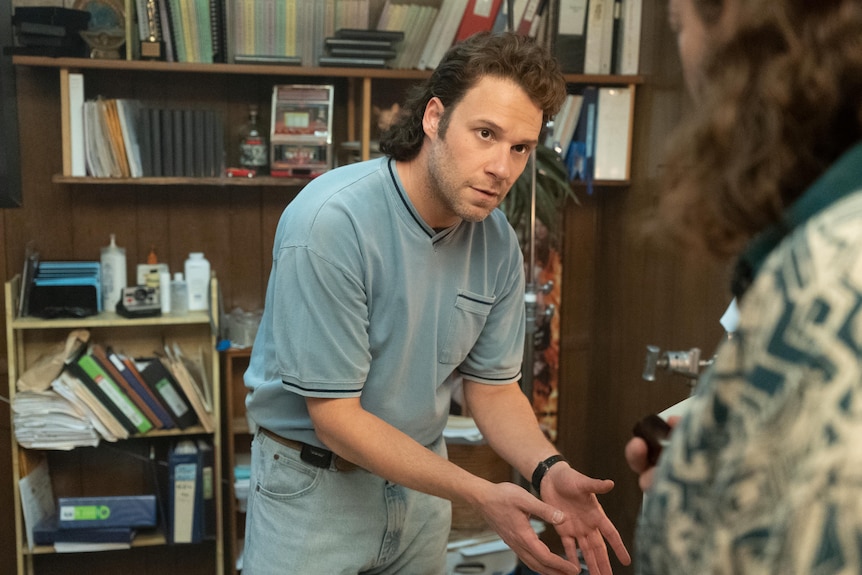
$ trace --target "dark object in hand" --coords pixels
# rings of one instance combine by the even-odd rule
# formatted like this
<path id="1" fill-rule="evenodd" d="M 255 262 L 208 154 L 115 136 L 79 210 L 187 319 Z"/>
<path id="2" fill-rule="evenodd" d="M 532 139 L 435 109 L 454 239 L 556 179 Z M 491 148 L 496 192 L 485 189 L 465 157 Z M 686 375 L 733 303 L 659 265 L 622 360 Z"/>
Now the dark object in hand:
<path id="1" fill-rule="evenodd" d="M 654 466 L 672 429 L 664 419 L 657 415 L 652 414 L 645 417 L 636 423 L 633 429 L 633 434 L 645 440 L 648 448 L 647 455 L 647 459 L 650 466 Z"/>

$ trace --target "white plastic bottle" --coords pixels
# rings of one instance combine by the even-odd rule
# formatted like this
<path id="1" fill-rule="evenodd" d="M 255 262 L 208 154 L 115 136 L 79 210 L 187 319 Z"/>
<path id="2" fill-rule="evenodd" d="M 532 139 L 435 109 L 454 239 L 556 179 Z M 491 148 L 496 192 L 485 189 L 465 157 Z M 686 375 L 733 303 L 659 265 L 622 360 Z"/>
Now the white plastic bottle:
<path id="1" fill-rule="evenodd" d="M 188 287 L 188 311 L 198 311 L 208 309 L 208 297 L 210 278 L 210 263 L 205 258 L 203 252 L 191 252 L 184 265 L 185 277 Z"/>
<path id="2" fill-rule="evenodd" d="M 178 316 L 185 315 L 188 310 L 188 291 L 187 284 L 183 276 L 183 272 L 176 272 L 170 286 L 171 313 Z"/>
<path id="3" fill-rule="evenodd" d="M 110 234 L 110 245 L 101 248 L 100 264 L 102 301 L 102 306 L 105 311 L 115 311 L 117 303 L 121 300 L 122 289 L 126 287 L 126 254 L 125 249 L 117 246 L 115 234 Z"/>
<path id="4" fill-rule="evenodd" d="M 159 277 L 160 279 L 159 284 L 160 300 L 162 313 L 166 314 L 171 312 L 171 277 L 169 272 L 160 272 Z"/>

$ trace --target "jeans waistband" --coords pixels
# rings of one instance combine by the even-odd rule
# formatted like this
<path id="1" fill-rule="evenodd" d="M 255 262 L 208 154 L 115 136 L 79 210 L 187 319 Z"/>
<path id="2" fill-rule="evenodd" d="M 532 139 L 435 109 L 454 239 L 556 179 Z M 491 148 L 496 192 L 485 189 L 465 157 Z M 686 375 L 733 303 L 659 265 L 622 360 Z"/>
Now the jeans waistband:
<path id="1" fill-rule="evenodd" d="M 307 463 L 316 467 L 324 469 L 329 469 L 332 465 L 337 471 L 344 472 L 350 472 L 361 468 L 357 465 L 339 456 L 331 451 L 281 436 L 272 431 L 262 427 L 258 427 L 258 432 L 268 437 L 274 441 L 282 445 L 300 452 L 301 459 Z"/>

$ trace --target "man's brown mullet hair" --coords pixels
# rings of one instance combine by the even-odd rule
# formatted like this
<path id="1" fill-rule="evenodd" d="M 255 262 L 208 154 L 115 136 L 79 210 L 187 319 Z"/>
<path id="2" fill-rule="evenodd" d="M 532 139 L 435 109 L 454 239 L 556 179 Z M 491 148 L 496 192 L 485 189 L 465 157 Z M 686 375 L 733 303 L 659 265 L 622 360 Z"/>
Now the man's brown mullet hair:
<path id="1" fill-rule="evenodd" d="M 543 111 L 543 120 L 546 121 L 558 112 L 566 96 L 566 84 L 557 61 L 533 39 L 510 32 L 496 33 L 482 32 L 452 46 L 428 79 L 410 89 L 396 121 L 381 137 L 380 150 L 400 161 L 412 160 L 419 153 L 424 137 L 422 120 L 426 106 L 432 97 L 439 97 L 444 106 L 443 129 L 451 111 L 471 88 L 483 77 L 490 76 L 511 80 L 522 88 Z"/>

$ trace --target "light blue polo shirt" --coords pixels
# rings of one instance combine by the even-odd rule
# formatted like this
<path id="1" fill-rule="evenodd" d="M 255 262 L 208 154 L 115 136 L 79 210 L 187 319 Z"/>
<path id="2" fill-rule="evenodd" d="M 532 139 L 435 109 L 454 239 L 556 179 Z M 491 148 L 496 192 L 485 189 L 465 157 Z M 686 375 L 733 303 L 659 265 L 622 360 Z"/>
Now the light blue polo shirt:
<path id="1" fill-rule="evenodd" d="M 452 387 L 461 377 L 488 384 L 507 384 L 520 378 L 525 327 L 523 258 L 515 233 L 499 209 L 479 223 L 463 222 L 438 232 L 424 223 L 405 193 L 393 161 L 385 157 L 339 168 L 312 180 L 283 212 L 276 233 L 264 312 L 245 379 L 248 411 L 257 424 L 286 437 L 323 447 L 313 430 L 304 397 L 360 397 L 363 407 L 427 446 L 439 437 L 446 423 Z"/>

